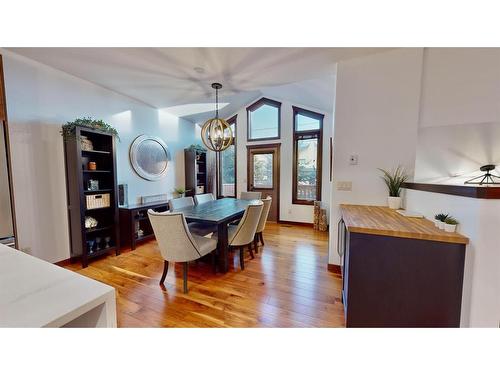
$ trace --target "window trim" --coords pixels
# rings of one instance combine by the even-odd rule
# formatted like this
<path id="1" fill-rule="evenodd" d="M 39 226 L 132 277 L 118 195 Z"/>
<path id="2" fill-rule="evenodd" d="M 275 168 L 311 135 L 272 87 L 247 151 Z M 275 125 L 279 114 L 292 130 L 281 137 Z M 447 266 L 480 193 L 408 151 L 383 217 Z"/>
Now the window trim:
<path id="1" fill-rule="evenodd" d="M 231 125 L 234 124 L 234 131 L 232 144 L 235 150 L 234 155 L 234 160 L 235 165 L 234 170 L 234 186 L 235 184 L 234 191 L 234 196 L 226 196 L 222 194 L 223 190 L 222 175 L 222 155 L 221 157 L 222 152 L 218 152 L 218 169 L 219 167 L 218 173 L 220 177 L 218 182 L 219 186 L 219 197 L 216 199 L 225 197 L 236 198 L 237 196 L 237 139 L 236 135 L 237 131 L 237 114 L 226 120 L 230 126 Z"/>
<path id="2" fill-rule="evenodd" d="M 260 141 L 279 140 L 281 137 L 281 107 L 282 103 L 268 98 L 263 97 L 246 108 L 247 114 L 247 142 Z M 251 138 L 251 128 L 250 113 L 265 105 L 269 105 L 278 109 L 278 134 L 276 137 L 256 138 Z"/>
<path id="3" fill-rule="evenodd" d="M 322 114 L 294 106 L 292 106 L 293 112 L 293 155 L 292 188 L 292 204 L 305 205 L 313 205 L 315 201 L 310 201 L 297 198 L 297 182 L 298 153 L 297 149 L 298 141 L 304 139 L 317 138 L 318 142 L 317 157 L 317 173 L 316 196 L 316 201 L 321 201 L 322 179 L 322 166 L 323 144 L 323 130 L 324 114 Z M 320 121 L 320 128 L 317 130 L 311 130 L 297 131 L 297 123 L 296 119 L 299 114 L 316 119 Z"/>

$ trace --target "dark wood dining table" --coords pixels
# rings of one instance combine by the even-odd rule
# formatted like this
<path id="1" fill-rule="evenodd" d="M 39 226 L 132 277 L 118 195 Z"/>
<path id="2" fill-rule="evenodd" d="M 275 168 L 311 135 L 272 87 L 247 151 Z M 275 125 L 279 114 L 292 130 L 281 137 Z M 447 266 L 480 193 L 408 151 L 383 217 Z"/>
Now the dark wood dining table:
<path id="1" fill-rule="evenodd" d="M 187 222 L 195 222 L 204 224 L 217 226 L 218 244 L 218 268 L 220 272 L 226 273 L 228 270 L 228 224 L 240 218 L 249 204 L 258 202 L 258 201 L 234 199 L 235 198 L 223 198 L 193 206 L 177 209 L 173 212 L 183 212 Z"/>

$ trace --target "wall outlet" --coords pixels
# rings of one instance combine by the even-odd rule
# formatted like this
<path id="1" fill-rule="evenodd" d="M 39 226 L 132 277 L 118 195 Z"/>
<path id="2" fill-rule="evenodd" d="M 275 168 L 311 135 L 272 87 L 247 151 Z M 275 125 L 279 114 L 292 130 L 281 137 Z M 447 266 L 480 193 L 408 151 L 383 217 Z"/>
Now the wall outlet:
<path id="1" fill-rule="evenodd" d="M 358 155 L 356 154 L 352 155 L 350 155 L 349 162 L 350 165 L 357 165 L 358 163 Z"/>
<path id="2" fill-rule="evenodd" d="M 338 181 L 336 184 L 336 190 L 339 191 L 352 191 L 352 182 L 350 181 Z"/>

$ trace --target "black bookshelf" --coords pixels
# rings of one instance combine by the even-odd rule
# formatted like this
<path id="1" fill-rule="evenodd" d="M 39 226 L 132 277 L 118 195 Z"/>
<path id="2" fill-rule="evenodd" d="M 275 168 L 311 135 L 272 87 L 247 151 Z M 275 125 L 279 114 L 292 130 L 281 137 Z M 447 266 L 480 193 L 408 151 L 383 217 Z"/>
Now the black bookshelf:
<path id="1" fill-rule="evenodd" d="M 74 138 L 68 139 L 64 143 L 65 156 L 69 228 L 70 235 L 71 259 L 80 259 L 83 267 L 87 267 L 89 260 L 98 256 L 107 254 L 113 250 L 119 256 L 120 250 L 118 198 L 116 160 L 116 142 L 115 137 L 107 133 L 82 127 L 76 127 Z M 87 199 L 104 200 L 109 194 L 109 206 L 93 208 L 87 206 Z M 93 143 L 93 150 L 82 150 L 81 141 L 83 135 Z M 97 227 L 85 228 L 85 219 L 88 215 L 98 221 Z M 98 189 L 92 190 L 90 186 L 89 180 L 98 181 Z M 89 162 L 96 162 L 96 170 L 89 170 Z"/>
<path id="2" fill-rule="evenodd" d="M 185 162 L 185 180 L 186 196 L 193 196 L 196 194 L 211 193 L 208 183 L 207 155 L 206 151 L 202 151 L 187 149 L 184 150 Z M 196 188 L 200 188 L 203 187 L 203 193 Z"/>

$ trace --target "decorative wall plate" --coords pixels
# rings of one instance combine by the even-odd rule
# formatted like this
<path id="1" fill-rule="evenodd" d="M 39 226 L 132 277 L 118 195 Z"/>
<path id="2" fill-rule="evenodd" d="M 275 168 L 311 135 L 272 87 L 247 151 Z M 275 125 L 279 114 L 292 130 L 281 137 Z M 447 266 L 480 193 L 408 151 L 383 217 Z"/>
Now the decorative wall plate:
<path id="1" fill-rule="evenodd" d="M 167 146 L 163 140 L 157 137 L 145 135 L 141 135 L 134 140 L 130 148 L 129 156 L 133 168 L 138 175 L 146 180 L 155 181 L 162 179 L 166 176 L 168 163 L 170 160 L 170 153 Z"/>

